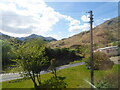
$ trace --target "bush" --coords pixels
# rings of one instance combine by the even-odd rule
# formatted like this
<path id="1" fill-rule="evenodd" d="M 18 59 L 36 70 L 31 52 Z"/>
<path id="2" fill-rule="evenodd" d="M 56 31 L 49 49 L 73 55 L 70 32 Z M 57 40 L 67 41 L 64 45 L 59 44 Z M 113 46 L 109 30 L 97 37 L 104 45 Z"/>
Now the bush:
<path id="1" fill-rule="evenodd" d="M 118 73 L 111 73 L 107 75 L 102 79 L 105 80 L 111 84 L 113 88 L 117 88 L 119 86 L 119 82 L 120 76 Z"/>
<path id="2" fill-rule="evenodd" d="M 100 89 L 108 90 L 108 88 L 112 88 L 112 86 L 109 82 L 105 81 L 101 81 L 97 83 L 96 86 L 97 89 L 102 90 Z"/>
<path id="3" fill-rule="evenodd" d="M 64 81 L 65 77 L 62 77 L 58 76 L 56 77 L 54 76 L 49 79 L 43 82 L 45 83 L 41 84 L 39 88 L 58 88 L 63 89 L 61 88 L 66 88 L 67 85 Z"/>
<path id="4" fill-rule="evenodd" d="M 93 56 L 94 64 L 94 68 L 93 66 L 94 70 L 103 70 L 107 69 L 112 68 L 113 64 L 112 60 L 111 62 L 109 58 L 105 53 L 101 52 L 97 51 L 99 52 L 94 52 Z M 86 62 L 86 65 L 88 69 L 90 69 L 90 65 L 91 67 L 90 62 L 90 57 L 88 57 L 85 62 Z"/>
<path id="5" fill-rule="evenodd" d="M 96 86 L 98 89 L 105 88 L 107 89 L 105 90 L 109 90 L 106 88 L 118 88 L 119 84 L 120 75 L 117 73 L 110 73 L 108 74 L 104 77 L 102 79 L 98 80 Z"/>

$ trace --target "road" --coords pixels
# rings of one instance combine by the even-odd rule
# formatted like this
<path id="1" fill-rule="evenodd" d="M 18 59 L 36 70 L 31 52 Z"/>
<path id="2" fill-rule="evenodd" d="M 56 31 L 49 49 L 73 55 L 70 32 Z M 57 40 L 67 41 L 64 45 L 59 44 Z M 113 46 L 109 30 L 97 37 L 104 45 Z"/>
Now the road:
<path id="1" fill-rule="evenodd" d="M 17 79 L 24 78 L 22 77 L 21 77 L 19 73 L 7 73 L 5 74 L 0 74 L 0 82 L 12 80 Z M 60 70 L 66 68 L 77 66 L 85 64 L 85 62 L 79 62 L 81 63 L 70 64 L 57 67 L 55 68 L 58 70 Z M 52 71 L 41 71 L 41 75 L 44 74 L 51 72 Z"/>

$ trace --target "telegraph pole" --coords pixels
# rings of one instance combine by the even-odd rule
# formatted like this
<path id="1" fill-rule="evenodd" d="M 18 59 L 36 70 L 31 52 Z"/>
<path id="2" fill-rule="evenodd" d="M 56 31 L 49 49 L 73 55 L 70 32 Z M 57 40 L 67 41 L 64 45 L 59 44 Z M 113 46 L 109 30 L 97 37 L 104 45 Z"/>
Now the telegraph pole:
<path id="1" fill-rule="evenodd" d="M 91 11 L 87 13 L 90 13 L 90 72 L 91 80 L 91 84 L 94 85 L 94 66 L 93 53 L 93 29 L 92 31 L 93 27 L 93 14 L 92 13 L 94 12 Z M 91 88 L 93 88 L 92 85 Z"/>

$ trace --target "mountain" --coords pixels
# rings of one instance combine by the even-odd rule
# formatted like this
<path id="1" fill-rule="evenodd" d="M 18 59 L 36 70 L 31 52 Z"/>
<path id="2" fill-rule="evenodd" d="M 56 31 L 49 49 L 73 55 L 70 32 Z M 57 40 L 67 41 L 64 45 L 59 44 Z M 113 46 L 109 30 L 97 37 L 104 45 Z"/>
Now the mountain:
<path id="1" fill-rule="evenodd" d="M 9 40 L 13 38 L 15 38 L 4 34 L 0 32 L 0 39 L 3 40 Z"/>
<path id="2" fill-rule="evenodd" d="M 45 40 L 48 41 L 57 41 L 55 38 L 51 37 L 45 37 Z"/>
<path id="3" fill-rule="evenodd" d="M 51 37 L 44 37 L 40 35 L 32 34 L 30 36 L 24 37 L 20 37 L 22 38 L 17 37 L 16 39 L 24 41 L 25 40 L 36 38 L 40 38 L 45 41 L 56 41 L 56 39 Z M 0 33 L 0 37 L 1 35 L 2 37 L 1 36 L 0 39 L 7 39 L 16 38 L 14 37 L 13 37 Z"/>
<path id="4" fill-rule="evenodd" d="M 120 38 L 118 38 L 119 36 L 118 32 L 120 31 L 120 17 L 115 17 L 117 18 L 114 18 L 103 23 L 99 25 L 94 28 L 93 29 L 93 41 L 94 49 L 102 47 L 110 46 L 111 44 L 116 43 L 116 40 L 117 42 Z M 49 45 L 50 47 L 54 48 L 58 47 L 59 48 L 76 48 L 82 46 L 89 46 L 90 44 L 90 31 L 85 31 L 83 32 L 82 32 L 71 37 L 57 41 L 50 42 Z"/>
<path id="5" fill-rule="evenodd" d="M 35 38 L 39 38 L 43 39 L 44 37 L 39 35 L 33 34 L 29 35 L 31 36 L 23 37 L 19 37 L 21 38 L 17 37 L 18 40 L 24 40 L 22 41 L 29 39 Z"/>
<path id="6" fill-rule="evenodd" d="M 25 40 L 35 38 L 40 38 L 46 41 L 55 41 L 57 40 L 51 37 L 44 37 L 40 35 L 33 34 L 31 35 L 26 37 L 16 38 L 19 40 Z"/>

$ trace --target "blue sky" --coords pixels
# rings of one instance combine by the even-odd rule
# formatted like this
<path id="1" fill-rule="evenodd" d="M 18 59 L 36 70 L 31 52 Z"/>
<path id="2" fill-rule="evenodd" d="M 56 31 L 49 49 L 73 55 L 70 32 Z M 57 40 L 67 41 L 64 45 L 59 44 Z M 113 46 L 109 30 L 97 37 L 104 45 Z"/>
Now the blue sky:
<path id="1" fill-rule="evenodd" d="M 104 22 L 105 22 L 105 21 L 118 16 L 118 3 L 114 2 L 50 2 L 48 3 L 47 4 L 47 5 L 55 9 L 55 11 L 59 12 L 65 15 L 71 16 L 71 17 L 80 21 L 81 21 L 81 25 L 85 24 L 83 23 L 88 23 L 86 22 L 82 22 L 82 20 L 80 19 L 82 15 L 86 15 L 89 13 L 85 13 L 91 10 L 93 11 L 94 19 L 94 25 L 96 26 Z M 58 23 L 52 28 L 55 30 L 57 30 L 52 32 L 52 33 L 56 33 L 61 36 L 62 34 L 62 37 L 66 37 L 70 35 L 70 37 L 73 33 L 73 35 L 78 33 L 82 31 L 83 30 L 79 30 L 76 32 L 68 32 L 67 27 L 68 29 L 68 25 L 64 22 L 66 21 L 62 21 Z M 60 32 L 62 33 L 59 33 Z"/>
<path id="2" fill-rule="evenodd" d="M 46 36 L 50 36 L 55 38 L 59 40 L 63 38 L 66 38 L 79 33 L 83 31 L 89 30 L 89 13 L 85 13 L 91 10 L 93 11 L 94 23 L 94 27 L 110 19 L 118 16 L 118 3 L 116 2 L 45 2 L 42 0 L 30 0 L 32 1 L 26 0 L 17 1 L 15 0 L 2 0 L 0 3 L 0 10 L 2 14 L 2 19 L 1 17 L 2 22 L 0 22 L 0 32 L 1 32 L 8 35 L 16 37 L 22 37 L 27 36 L 31 34 L 36 34 Z"/>

